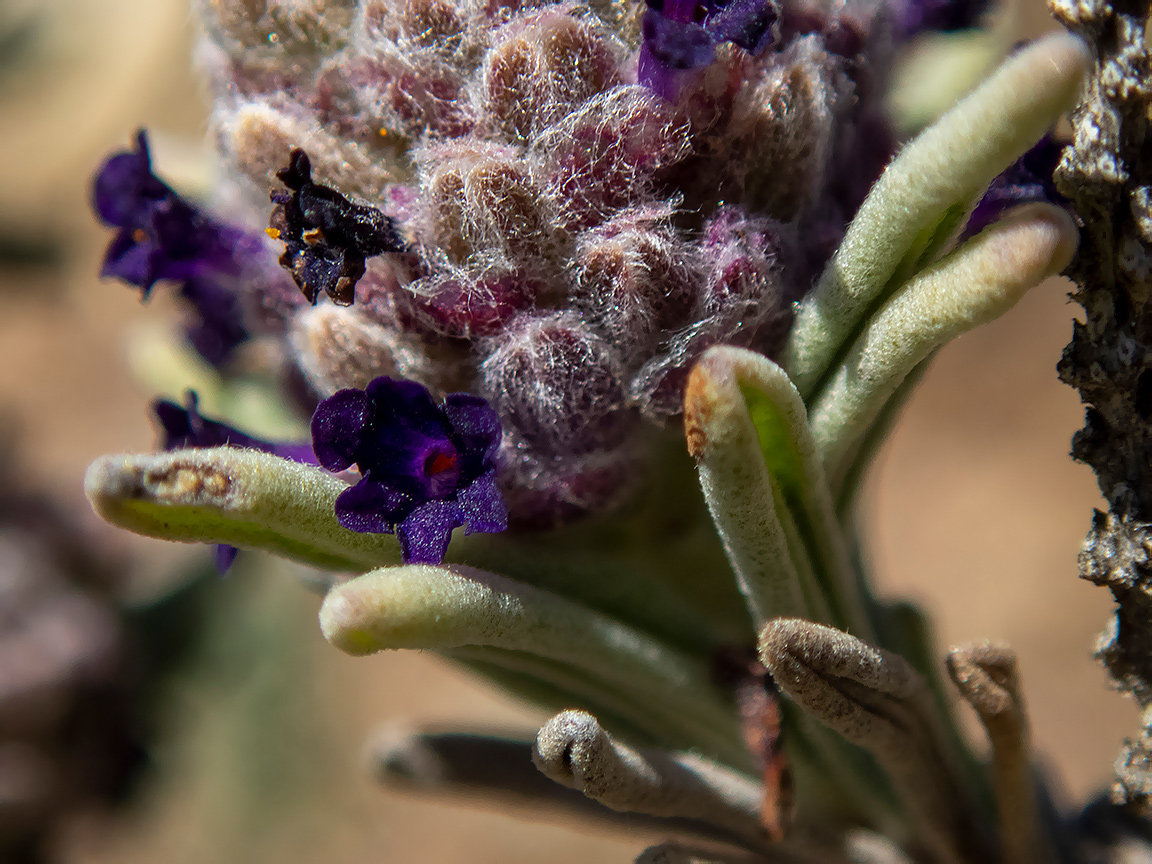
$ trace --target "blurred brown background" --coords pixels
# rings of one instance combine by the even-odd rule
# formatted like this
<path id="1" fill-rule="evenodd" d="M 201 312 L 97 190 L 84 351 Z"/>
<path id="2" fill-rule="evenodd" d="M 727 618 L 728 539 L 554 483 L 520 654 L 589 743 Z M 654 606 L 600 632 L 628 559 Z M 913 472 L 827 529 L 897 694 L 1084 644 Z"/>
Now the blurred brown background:
<path id="1" fill-rule="evenodd" d="M 1078 309 L 1065 300 L 1067 286 L 1055 280 L 1038 289 L 1003 320 L 960 339 L 942 353 L 909 406 L 861 499 L 869 553 L 883 593 L 920 599 L 935 615 L 943 645 L 988 638 L 1010 642 L 1020 653 L 1038 745 L 1070 803 L 1105 785 L 1122 736 L 1135 730 L 1136 711 L 1109 688 L 1090 651 L 1111 607 L 1106 593 L 1077 579 L 1075 557 L 1098 497 L 1090 471 L 1067 460 L 1068 441 L 1082 418 L 1076 394 L 1059 384 L 1053 370 Z M 146 307 L 123 285 L 100 283 L 95 276 L 106 237 L 87 205 L 88 178 L 107 152 L 125 146 L 138 125 L 152 130 L 161 167 L 203 161 L 204 102 L 191 68 L 192 34 L 186 0 L 7 0 L 2 18 L 28 27 L 23 39 L 0 48 L 0 237 L 11 252 L 0 269 L 0 412 L 22 431 L 21 464 L 83 513 L 81 479 L 87 463 L 101 453 L 152 447 L 146 392 L 132 380 L 125 347 L 142 328 L 172 320 L 163 292 Z M 170 718 L 183 735 L 167 747 L 142 789 L 139 806 L 112 824 L 81 823 L 62 846 L 61 859 L 76 862 L 219 861 L 624 862 L 639 848 L 634 838 L 597 838 L 579 827 L 530 824 L 379 791 L 363 771 L 361 744 L 378 725 L 398 718 L 527 728 L 537 718 L 429 657 L 409 655 L 352 660 L 325 646 L 315 626 L 316 600 L 281 572 L 252 576 L 290 649 L 291 663 L 270 670 L 267 708 L 298 704 L 307 721 L 267 735 L 277 744 L 255 804 L 231 799 L 219 777 L 251 753 L 220 717 L 243 708 L 220 683 L 192 683 L 173 700 Z M 1043 10 L 1030 0 L 1005 24 L 1024 36 L 1046 27 Z M 158 566 L 167 566 L 184 551 L 121 537 Z"/>

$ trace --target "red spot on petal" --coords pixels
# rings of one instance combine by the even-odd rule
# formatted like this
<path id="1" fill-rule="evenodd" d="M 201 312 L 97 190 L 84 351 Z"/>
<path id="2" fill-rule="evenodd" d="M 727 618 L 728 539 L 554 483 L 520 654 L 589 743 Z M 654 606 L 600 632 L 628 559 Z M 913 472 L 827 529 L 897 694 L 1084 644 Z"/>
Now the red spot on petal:
<path id="1" fill-rule="evenodd" d="M 425 468 L 427 475 L 436 475 L 452 469 L 456 465 L 457 457 L 454 453 L 437 452 L 428 458 Z"/>

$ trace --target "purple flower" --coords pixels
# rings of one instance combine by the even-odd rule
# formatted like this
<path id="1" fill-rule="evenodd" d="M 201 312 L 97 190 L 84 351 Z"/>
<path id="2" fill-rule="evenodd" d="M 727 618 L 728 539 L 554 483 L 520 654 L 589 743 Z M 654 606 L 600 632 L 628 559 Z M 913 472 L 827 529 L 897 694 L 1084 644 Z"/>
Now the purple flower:
<path id="1" fill-rule="evenodd" d="M 731 42 L 753 55 L 759 54 L 773 43 L 778 35 L 779 10 L 773 0 L 648 0 L 648 7 L 642 20 L 642 42 L 638 62 L 638 81 L 673 103 L 692 76 L 690 70 L 698 70 L 712 63 L 718 42 Z"/>
<path id="2" fill-rule="evenodd" d="M 93 181 L 92 208 L 103 222 L 119 229 L 106 251 L 101 276 L 113 276 L 140 288 L 142 299 L 147 299 L 156 281 L 165 280 L 181 283 L 180 294 L 198 314 L 190 328 L 188 336 L 199 352 L 215 365 L 225 361 L 235 347 L 248 337 L 236 294 L 227 284 L 242 274 L 244 258 L 258 253 L 261 241 L 246 232 L 214 220 L 184 200 L 152 173 L 146 134 L 141 130 L 137 136 L 137 150 L 113 154 L 103 165 Z"/>
<path id="3" fill-rule="evenodd" d="M 928 31 L 951 32 L 974 28 L 989 6 L 988 0 L 904 0 L 893 5 L 896 18 L 896 34 L 898 39 L 907 39 Z"/>
<path id="4" fill-rule="evenodd" d="M 501 427 L 497 414 L 483 398 L 463 393 L 449 394 L 438 407 L 427 389 L 414 382 L 378 377 L 365 390 L 343 389 L 320 403 L 312 419 L 313 448 L 321 465 L 331 471 L 343 471 L 355 463 L 363 476 L 359 483 L 344 491 L 335 502 L 339 523 L 353 532 L 397 534 L 405 563 L 440 563 L 446 553 L 452 529 L 464 525 L 467 533 L 503 531 L 507 526 L 507 511 L 496 481 L 495 457 L 501 441 Z"/>
<path id="5" fill-rule="evenodd" d="M 188 390 L 185 395 L 185 402 L 183 406 L 167 400 L 155 400 L 151 407 L 160 425 L 163 449 L 167 451 L 186 448 L 206 448 L 224 446 L 255 449 L 298 462 L 315 464 L 317 460 L 309 443 L 270 442 L 250 436 L 223 423 L 203 417 L 198 410 L 198 398 L 194 391 Z M 239 551 L 230 545 L 220 544 L 216 546 L 216 564 L 221 573 L 227 572 Z"/>
<path id="6" fill-rule="evenodd" d="M 1053 138 L 1050 134 L 1046 134 L 1041 140 L 996 178 L 974 209 L 963 232 L 963 238 L 972 236 L 999 219 L 1008 208 L 1032 202 L 1066 203 L 1067 199 L 1057 191 L 1053 177 L 1055 170 L 1059 163 L 1064 145 Z"/>

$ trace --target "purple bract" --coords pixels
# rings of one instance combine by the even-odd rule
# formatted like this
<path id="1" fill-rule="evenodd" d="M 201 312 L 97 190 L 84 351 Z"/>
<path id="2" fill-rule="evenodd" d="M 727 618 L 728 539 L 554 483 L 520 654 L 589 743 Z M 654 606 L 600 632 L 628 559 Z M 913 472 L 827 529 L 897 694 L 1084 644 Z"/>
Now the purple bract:
<path id="1" fill-rule="evenodd" d="M 449 394 L 438 407 L 427 389 L 417 383 L 381 377 L 372 381 L 365 390 L 345 389 L 320 402 L 312 419 L 313 447 L 321 465 L 331 471 L 344 471 L 355 463 L 363 476 L 360 482 L 341 493 L 336 502 L 336 514 L 342 526 L 359 533 L 397 533 L 405 563 L 439 563 L 444 559 L 452 530 L 463 525 L 467 533 L 503 531 L 507 526 L 507 511 L 497 484 L 495 456 L 501 441 L 501 425 L 496 413 L 483 398 L 463 393 Z"/>
<path id="2" fill-rule="evenodd" d="M 708 66 L 714 59 L 716 44 L 729 41 L 755 56 L 771 45 L 778 35 L 779 10 L 772 0 L 648 0 L 648 7 L 642 20 L 642 44 L 638 61 L 638 82 L 674 103 L 690 77 L 687 72 Z"/>
<path id="3" fill-rule="evenodd" d="M 188 329 L 193 346 L 214 365 L 223 362 L 237 345 L 248 338 L 235 292 L 225 283 L 236 279 L 244 269 L 243 258 L 259 252 L 260 240 L 238 228 L 218 222 L 184 200 L 152 173 L 146 133 L 139 131 L 135 150 L 113 154 L 103 165 L 93 181 L 92 207 L 102 221 L 119 229 L 106 251 L 101 276 L 113 276 L 140 288 L 142 299 L 147 299 L 155 282 L 165 280 L 181 283 L 180 294 L 195 310 L 199 318 Z"/>
<path id="4" fill-rule="evenodd" d="M 1006 210 L 1019 205 L 1035 202 L 1045 202 L 1063 205 L 1068 200 L 1056 190 L 1053 176 L 1065 145 L 1049 135 L 1044 136 L 1041 140 L 996 178 L 976 206 L 963 232 L 963 237 L 972 236 L 999 219 Z"/>
<path id="5" fill-rule="evenodd" d="M 990 6 L 989 0 L 904 0 L 906 2 L 894 4 L 896 15 L 896 36 L 902 39 L 910 38 L 925 32 L 951 32 L 974 28 Z"/>
<path id="6" fill-rule="evenodd" d="M 167 400 L 154 400 L 151 408 L 160 425 L 163 449 L 167 451 L 188 448 L 200 449 L 223 446 L 254 449 L 298 462 L 315 464 L 317 460 L 309 443 L 270 442 L 250 436 L 223 423 L 203 417 L 198 410 L 198 398 L 194 391 L 188 390 L 185 395 L 185 402 L 183 406 Z M 216 564 L 221 573 L 226 572 L 234 560 L 238 551 L 235 547 L 220 543 L 216 548 Z"/>

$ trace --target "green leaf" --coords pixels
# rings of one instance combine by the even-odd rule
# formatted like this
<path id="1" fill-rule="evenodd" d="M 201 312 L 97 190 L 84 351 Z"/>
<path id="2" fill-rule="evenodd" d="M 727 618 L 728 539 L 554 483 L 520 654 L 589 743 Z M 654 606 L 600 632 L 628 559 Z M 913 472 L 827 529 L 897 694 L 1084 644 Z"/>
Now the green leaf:
<path id="1" fill-rule="evenodd" d="M 955 227 L 955 212 L 967 212 L 994 178 L 1038 140 L 1075 101 L 1091 57 L 1080 39 L 1063 34 L 1041 39 L 1009 58 L 989 79 L 901 151 L 869 193 L 815 289 L 800 305 L 782 362 L 807 400 L 832 373 L 838 359 L 855 339 L 863 319 L 920 266 L 928 263 Z"/>
<path id="2" fill-rule="evenodd" d="M 998 317 L 1014 305 L 1025 292 L 1049 276 L 1061 271 L 1074 256 L 1078 234 L 1066 212 L 1052 205 L 1036 204 L 1019 208 L 907 283 L 867 320 L 843 362 L 810 405 L 811 430 L 833 489 L 838 491 L 851 471 L 857 447 L 907 376 L 938 347 L 963 332 Z"/>
<path id="3" fill-rule="evenodd" d="M 626 624 L 532 586 L 494 574 L 462 566 L 413 565 L 373 571 L 332 588 L 319 612 L 324 637 L 346 653 L 361 655 L 387 649 L 431 649 L 445 651 L 476 646 L 521 652 L 570 666 L 602 682 L 608 693 L 621 692 L 636 707 L 632 713 L 646 726 L 643 716 L 654 718 L 664 743 L 674 746 L 696 746 L 736 767 L 749 768 L 750 761 L 730 698 L 712 683 L 710 664 L 706 657 L 687 654 Z M 670 742 L 666 730 L 678 730 Z"/>
<path id="4" fill-rule="evenodd" d="M 770 618 L 790 615 L 789 608 L 800 610 L 803 617 L 834 624 L 857 633 L 872 633 L 869 618 L 833 507 L 820 460 L 808 426 L 805 407 L 790 379 L 776 363 L 752 351 L 718 346 L 706 352 L 692 370 L 686 392 L 685 419 L 690 450 L 698 461 L 702 489 L 732 564 L 759 625 Z"/>
<path id="5" fill-rule="evenodd" d="M 314 466 L 301 464 L 254 450 L 223 447 L 181 450 L 155 454 L 106 456 L 91 464 L 85 479 L 85 491 L 95 511 L 108 522 L 142 535 L 181 542 L 222 543 L 246 549 L 260 549 L 322 569 L 360 572 L 386 564 L 399 563 L 399 545 L 391 535 L 353 533 L 340 525 L 334 512 L 335 499 L 348 484 Z"/>

